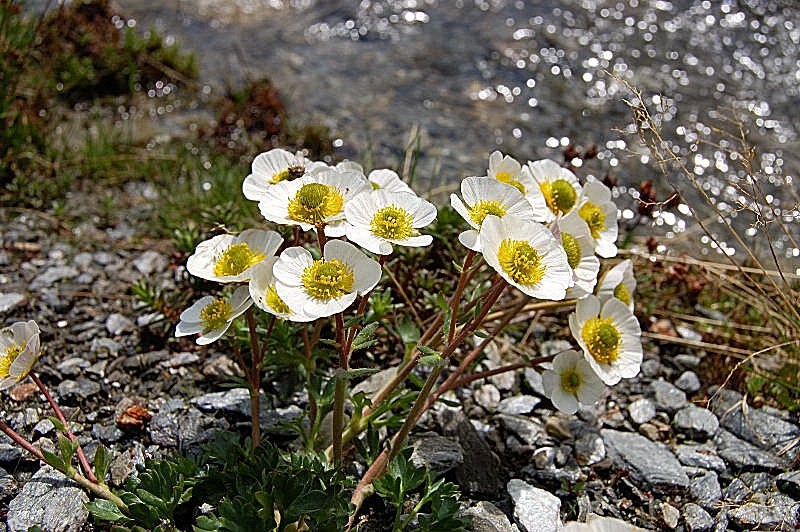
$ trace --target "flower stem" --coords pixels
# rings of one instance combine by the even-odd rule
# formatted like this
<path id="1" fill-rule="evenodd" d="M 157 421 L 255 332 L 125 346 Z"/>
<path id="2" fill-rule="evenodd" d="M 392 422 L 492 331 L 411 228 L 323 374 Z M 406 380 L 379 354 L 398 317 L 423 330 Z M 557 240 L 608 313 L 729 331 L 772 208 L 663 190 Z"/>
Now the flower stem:
<path id="1" fill-rule="evenodd" d="M 450 308 L 451 312 L 449 333 L 447 337 L 449 343 L 454 337 L 457 323 L 459 304 L 467 281 L 468 271 L 476 254 L 474 250 L 469 250 L 465 257 L 458 283 L 456 288 L 450 301 Z"/>
<path id="2" fill-rule="evenodd" d="M 345 373 L 348 367 L 348 357 L 347 346 L 345 340 L 345 329 L 344 324 L 343 315 L 340 311 L 335 316 L 337 343 L 339 349 L 340 361 L 340 372 L 337 376 L 334 399 L 334 405 L 332 425 L 332 442 L 334 463 L 341 464 L 343 455 L 342 448 L 342 440 L 344 409 L 344 403 L 346 387 L 346 378 Z"/>
<path id="3" fill-rule="evenodd" d="M 260 432 L 260 382 L 261 378 L 260 355 L 261 352 L 258 340 L 255 320 L 252 306 L 245 311 L 245 316 L 248 326 L 251 344 L 251 366 L 249 374 L 251 413 L 251 432 L 252 446 L 255 450 L 260 444 L 261 435 Z"/>
<path id="4" fill-rule="evenodd" d="M 63 424 L 67 438 L 72 442 L 76 444 L 76 453 L 82 468 L 89 481 L 98 484 L 98 480 L 94 474 L 86 456 L 76 437 L 72 431 L 69 424 L 60 408 L 53 398 L 48 389 L 35 373 L 30 372 L 29 375 L 42 393 L 54 411 L 57 419 Z"/>

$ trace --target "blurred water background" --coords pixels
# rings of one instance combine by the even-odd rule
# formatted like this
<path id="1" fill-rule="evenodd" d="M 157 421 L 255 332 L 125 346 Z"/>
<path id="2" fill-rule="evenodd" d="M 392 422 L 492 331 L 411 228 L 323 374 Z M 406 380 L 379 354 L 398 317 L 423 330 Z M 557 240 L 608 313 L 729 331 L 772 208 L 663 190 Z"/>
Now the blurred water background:
<path id="1" fill-rule="evenodd" d="M 578 173 L 609 172 L 619 179 L 618 193 L 637 197 L 639 181 L 653 179 L 664 198 L 674 183 L 686 192 L 686 198 L 714 229 L 718 218 L 678 174 L 661 175 L 651 154 L 636 141 L 636 124 L 623 99 L 632 97 L 615 75 L 643 91 L 646 103 L 656 110 L 665 139 L 676 153 L 687 156 L 690 170 L 721 211 L 748 240 L 748 244 L 765 252 L 763 228 L 779 217 L 790 231 L 771 230 L 770 236 L 783 263 L 800 274 L 798 179 L 800 175 L 800 97 L 800 1 L 761 1 L 569 0 L 560 1 L 446 0 L 116 0 L 115 5 L 129 18 L 118 23 L 157 29 L 198 56 L 206 93 L 266 76 L 278 87 L 291 119 L 325 124 L 334 134 L 338 154 L 379 167 L 399 167 L 410 130 L 423 134 L 418 173 L 445 184 L 486 172 L 488 153 L 496 148 L 524 159 L 553 158 L 561 162 L 566 145 L 597 145 L 599 154 Z M 666 244 L 689 247 L 711 256 L 719 252 L 742 257 L 741 248 L 720 230 L 720 249 L 715 249 L 690 219 L 686 204 L 654 216 L 652 223 Z M 756 151 L 754 161 L 763 188 L 753 195 L 737 146 L 738 125 L 725 119 L 739 119 Z M 622 217 L 635 218 L 635 202 Z M 167 96 L 158 90 L 151 97 Z"/>

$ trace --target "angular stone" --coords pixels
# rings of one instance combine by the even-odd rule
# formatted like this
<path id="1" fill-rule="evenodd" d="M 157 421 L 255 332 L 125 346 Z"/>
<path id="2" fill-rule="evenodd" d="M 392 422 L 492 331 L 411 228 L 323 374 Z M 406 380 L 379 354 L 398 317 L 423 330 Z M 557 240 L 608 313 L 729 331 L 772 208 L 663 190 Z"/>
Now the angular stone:
<path id="1" fill-rule="evenodd" d="M 163 271 L 168 264 L 168 259 L 158 252 L 152 250 L 148 250 L 132 261 L 133 266 L 141 273 L 145 276 L 157 271 Z"/>
<path id="2" fill-rule="evenodd" d="M 238 414 L 244 417 L 250 417 L 250 394 L 248 389 L 244 388 L 233 388 L 225 391 L 209 393 L 192 399 L 190 402 L 203 412 L 221 412 Z M 263 411 L 268 408 L 266 399 L 262 394 L 261 399 L 261 410 Z"/>
<path id="3" fill-rule="evenodd" d="M 763 410 L 744 405 L 741 394 L 728 390 L 721 390 L 711 404 L 711 409 L 719 418 L 721 426 L 737 436 L 753 444 L 774 454 L 781 453 L 790 461 L 795 459 L 800 453 L 800 445 L 792 445 L 800 436 L 800 427 L 768 413 Z"/>
<path id="4" fill-rule="evenodd" d="M 505 513 L 490 502 L 485 501 L 481 501 L 466 510 L 464 514 L 472 516 L 472 530 L 476 532 L 514 532 L 518 528 L 512 525 Z"/>
<path id="5" fill-rule="evenodd" d="M 532 391 L 537 395 L 543 397 L 547 397 L 543 387 L 542 378 L 540 373 L 530 368 L 526 368 L 524 374 L 525 380 Z"/>
<path id="6" fill-rule="evenodd" d="M 23 454 L 22 450 L 17 446 L 12 444 L 0 442 L 0 464 L 7 464 L 15 462 L 21 458 Z"/>
<path id="7" fill-rule="evenodd" d="M 9 312 L 26 301 L 25 295 L 18 293 L 0 293 L 0 314 Z"/>
<path id="8" fill-rule="evenodd" d="M 53 266 L 46 270 L 32 281 L 30 285 L 30 290 L 40 290 L 49 287 L 62 280 L 71 279 L 78 276 L 80 272 L 76 268 L 69 266 Z"/>
<path id="9" fill-rule="evenodd" d="M 705 440 L 712 437 L 716 433 L 719 428 L 719 422 L 717 418 L 710 410 L 692 405 L 690 405 L 676 412 L 673 420 L 673 424 L 676 429 L 690 438 L 696 440 Z"/>
<path id="10" fill-rule="evenodd" d="M 796 500 L 800 499 L 800 470 L 785 472 L 776 478 L 776 483 L 779 490 L 789 496 Z"/>
<path id="11" fill-rule="evenodd" d="M 100 384 L 93 380 L 82 377 L 79 377 L 75 380 L 63 380 L 57 387 L 58 395 L 66 400 L 81 400 L 92 396 L 100 392 L 101 388 Z"/>
<path id="12" fill-rule="evenodd" d="M 638 425 L 650 421 L 656 414 L 655 407 L 652 401 L 646 398 L 641 398 L 629 404 L 627 409 L 631 420 Z"/>
<path id="13" fill-rule="evenodd" d="M 682 491 L 689 487 L 689 480 L 681 465 L 672 453 L 662 444 L 653 442 L 642 436 L 636 434 L 607 429 L 602 429 L 601 434 L 610 456 L 621 466 L 630 468 L 634 478 L 658 491 L 665 492 Z"/>
<path id="14" fill-rule="evenodd" d="M 723 472 L 726 468 L 725 463 L 717 454 L 716 450 L 712 446 L 696 445 L 686 445 L 677 445 L 675 452 L 678 459 L 683 465 L 693 467 L 703 468 L 719 472 Z"/>
<path id="15" fill-rule="evenodd" d="M 688 532 L 708 532 L 714 525 L 714 520 L 711 515 L 698 505 L 693 503 L 688 503 L 682 507 L 683 519 Z"/>
<path id="16" fill-rule="evenodd" d="M 3 500 L 11 496 L 15 492 L 17 488 L 17 484 L 13 476 L 4 469 L 0 467 L 0 500 Z"/>
<path id="17" fill-rule="evenodd" d="M 548 437 L 542 424 L 530 418 L 513 415 L 501 414 L 496 416 L 501 422 L 507 431 L 512 432 L 528 445 L 533 447 Z"/>
<path id="18" fill-rule="evenodd" d="M 413 450 L 411 457 L 412 463 L 418 468 L 425 468 L 439 474 L 444 473 L 463 463 L 464 459 L 463 450 L 459 444 L 449 439 L 432 432 L 419 434 L 416 439 L 412 444 Z"/>
<path id="19" fill-rule="evenodd" d="M 167 447 L 179 447 L 196 442 L 198 436 L 202 431 L 204 423 L 204 416 L 196 410 L 192 409 L 185 413 L 161 411 L 153 415 L 148 427 L 148 432 L 153 443 Z"/>
<path id="20" fill-rule="evenodd" d="M 44 466 L 32 476 L 20 492 L 9 504 L 7 518 L 8 531 L 15 532 L 27 531 L 32 527 L 37 526 L 48 532 L 63 532 L 81 530 L 88 517 L 88 512 L 85 507 L 89 500 L 85 492 L 73 481 L 49 466 Z"/>
<path id="21" fill-rule="evenodd" d="M 659 503 L 658 510 L 661 520 L 666 527 L 673 530 L 677 527 L 680 517 L 680 513 L 678 509 L 667 503 Z"/>
<path id="22" fill-rule="evenodd" d="M 112 313 L 107 318 L 105 322 L 106 330 L 113 336 L 117 336 L 126 333 L 134 331 L 136 327 L 133 321 L 124 315 L 117 313 Z"/>
<path id="23" fill-rule="evenodd" d="M 726 501 L 734 503 L 742 502 L 745 499 L 752 493 L 751 489 L 739 478 L 734 478 L 724 490 L 723 495 Z"/>
<path id="24" fill-rule="evenodd" d="M 736 470 L 755 471 L 772 471 L 785 470 L 787 464 L 784 460 L 769 453 L 749 443 L 738 438 L 726 430 L 721 428 L 717 433 L 713 440 L 718 450 L 719 455 L 725 460 L 728 465 Z"/>
<path id="25" fill-rule="evenodd" d="M 529 414 L 542 400 L 538 398 L 530 395 L 520 395 L 501 400 L 497 408 L 498 412 L 506 414 L 519 415 Z"/>
<path id="26" fill-rule="evenodd" d="M 712 508 L 722 497 L 722 492 L 716 472 L 700 469 L 687 468 L 687 472 L 691 479 L 690 488 L 690 492 L 695 502 L 706 508 Z"/>
<path id="27" fill-rule="evenodd" d="M 662 380 L 651 382 L 651 387 L 653 391 L 655 399 L 656 407 L 669 413 L 672 413 L 684 407 L 687 403 L 685 393 L 670 383 Z"/>
<path id="28" fill-rule="evenodd" d="M 473 398 L 477 404 L 478 404 L 486 410 L 492 412 L 496 410 L 500 402 L 500 392 L 494 384 L 484 384 L 473 393 Z"/>
<path id="29" fill-rule="evenodd" d="M 514 515 L 525 531 L 530 532 L 556 532 L 561 528 L 560 511 L 561 502 L 559 498 L 544 490 L 534 487 L 519 479 L 511 479 L 507 485 L 507 490 L 514 502 Z"/>
<path id="30" fill-rule="evenodd" d="M 737 508 L 729 510 L 728 514 L 729 520 L 739 528 L 749 530 L 781 530 L 790 531 L 797 530 L 798 522 L 798 511 L 800 504 L 785 495 L 777 494 L 767 500 L 765 504 L 753 502 L 748 502 Z"/>
<path id="31" fill-rule="evenodd" d="M 595 464 L 603 460 L 606 456 L 606 451 L 604 441 L 598 434 L 591 432 L 587 432 L 581 436 L 575 441 L 574 450 L 575 459 L 579 465 L 586 466 Z"/>
<path id="32" fill-rule="evenodd" d="M 127 478 L 136 471 L 137 466 L 145 464 L 145 458 L 142 444 L 138 442 L 134 442 L 133 446 L 122 452 L 117 454 L 112 461 L 110 468 L 111 481 L 118 486 L 123 484 Z"/>
<path id="33" fill-rule="evenodd" d="M 692 371 L 684 371 L 675 382 L 676 387 L 682 390 L 688 394 L 692 394 L 700 390 L 701 384 L 697 374 Z"/>

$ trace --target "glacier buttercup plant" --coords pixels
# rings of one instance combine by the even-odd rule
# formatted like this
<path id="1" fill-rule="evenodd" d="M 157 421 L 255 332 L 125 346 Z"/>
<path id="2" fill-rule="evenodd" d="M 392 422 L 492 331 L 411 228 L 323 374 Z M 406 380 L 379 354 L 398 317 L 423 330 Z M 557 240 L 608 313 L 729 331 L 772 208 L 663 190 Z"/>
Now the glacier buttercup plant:
<path id="1" fill-rule="evenodd" d="M 6 328 L 0 329 L 0 391 L 7 389 L 27 377 L 40 356 L 40 331 L 38 325 L 33 320 L 25 322 L 17 322 Z"/>

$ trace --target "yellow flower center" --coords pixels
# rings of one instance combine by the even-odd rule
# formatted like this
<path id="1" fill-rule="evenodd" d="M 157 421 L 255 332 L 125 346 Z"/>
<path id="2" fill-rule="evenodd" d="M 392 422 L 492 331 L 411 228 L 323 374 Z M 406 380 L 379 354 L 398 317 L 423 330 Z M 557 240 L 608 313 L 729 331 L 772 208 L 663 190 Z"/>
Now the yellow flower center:
<path id="1" fill-rule="evenodd" d="M 574 368 L 570 368 L 561 374 L 561 387 L 567 392 L 574 395 L 580 388 L 583 382 L 583 379 L 580 373 Z"/>
<path id="2" fill-rule="evenodd" d="M 577 199 L 577 194 L 574 188 L 568 181 L 562 179 L 558 179 L 554 181 L 546 181 L 539 185 L 541 191 L 546 201 L 547 205 L 554 214 L 565 214 L 574 206 Z"/>
<path id="3" fill-rule="evenodd" d="M 243 242 L 242 243 L 234 244 L 227 248 L 219 257 L 216 262 L 214 269 L 214 275 L 221 277 L 238 275 L 264 259 L 265 255 L 261 253 L 257 253 L 252 250 L 247 243 Z"/>
<path id="4" fill-rule="evenodd" d="M 382 187 L 379 184 L 374 182 L 370 181 L 370 185 L 371 185 L 373 190 L 378 190 Z"/>
<path id="5" fill-rule="evenodd" d="M 568 263 L 571 269 L 576 269 L 581 259 L 581 252 L 579 244 L 576 238 L 570 234 L 562 232 L 561 235 L 562 245 L 566 253 L 568 259 Z"/>
<path id="6" fill-rule="evenodd" d="M 630 305 L 631 301 L 631 295 L 626 285 L 622 282 L 615 287 L 613 293 L 614 297 L 615 297 L 627 305 Z"/>
<path id="7" fill-rule="evenodd" d="M 538 283 L 544 276 L 546 267 L 541 263 L 541 259 L 537 250 L 530 245 L 527 241 L 506 239 L 501 242 L 498 252 L 498 260 L 503 271 L 515 282 L 524 285 L 532 285 Z"/>
<path id="8" fill-rule="evenodd" d="M 373 217 L 370 224 L 371 231 L 378 237 L 390 240 L 403 240 L 413 235 L 415 231 L 412 227 L 412 216 L 404 209 L 395 205 L 389 205 L 378 210 Z"/>
<path id="9" fill-rule="evenodd" d="M 291 310 L 278 294 L 274 283 L 267 287 L 265 298 L 266 305 L 278 314 L 290 314 Z"/>
<path id="10" fill-rule="evenodd" d="M 340 192 L 335 187 L 320 183 L 310 183 L 302 186 L 288 205 L 289 218 L 296 221 L 318 226 L 323 224 L 328 218 L 341 212 L 344 204 L 344 200 Z"/>
<path id="11" fill-rule="evenodd" d="M 585 221 L 589 227 L 592 237 L 596 239 L 598 238 L 601 232 L 607 229 L 605 217 L 606 218 L 605 214 L 600 207 L 591 201 L 588 201 L 580 207 L 579 212 L 580 217 Z"/>
<path id="12" fill-rule="evenodd" d="M 515 175 L 509 172 L 498 172 L 495 176 L 496 179 L 501 182 L 512 186 L 516 188 L 524 195 L 525 193 L 525 187 L 519 180 L 515 179 Z"/>
<path id="13" fill-rule="evenodd" d="M 296 166 L 291 166 L 273 175 L 272 177 L 271 184 L 276 184 L 282 181 L 289 180 L 293 180 L 302 177 L 305 173 L 305 167 L 298 165 Z"/>
<path id="14" fill-rule="evenodd" d="M 225 298 L 220 297 L 215 299 L 204 307 L 200 313 L 200 318 L 204 328 L 202 333 L 205 333 L 224 327 L 228 319 L 233 312 L 232 306 L 229 301 Z"/>
<path id="15" fill-rule="evenodd" d="M 581 332 L 582 338 L 591 356 L 600 364 L 611 364 L 617 360 L 619 356 L 619 351 L 622 341 L 622 337 L 619 331 L 612 322 L 611 318 L 606 318 L 592 317 L 585 323 Z"/>
<path id="16" fill-rule="evenodd" d="M 23 351 L 23 347 L 16 345 L 11 345 L 0 357 L 0 378 L 5 378 L 9 377 L 9 370 L 11 365 L 22 352 Z"/>
<path id="17" fill-rule="evenodd" d="M 307 293 L 316 299 L 329 300 L 337 298 L 351 292 L 354 282 L 354 276 L 353 269 L 347 264 L 337 259 L 317 260 L 311 265 L 306 267 L 301 277 L 302 284 Z"/>
<path id="18" fill-rule="evenodd" d="M 504 216 L 507 212 L 506 206 L 498 200 L 480 200 L 468 209 L 469 216 L 476 225 L 481 226 L 487 215 L 494 215 L 500 217 Z"/>

